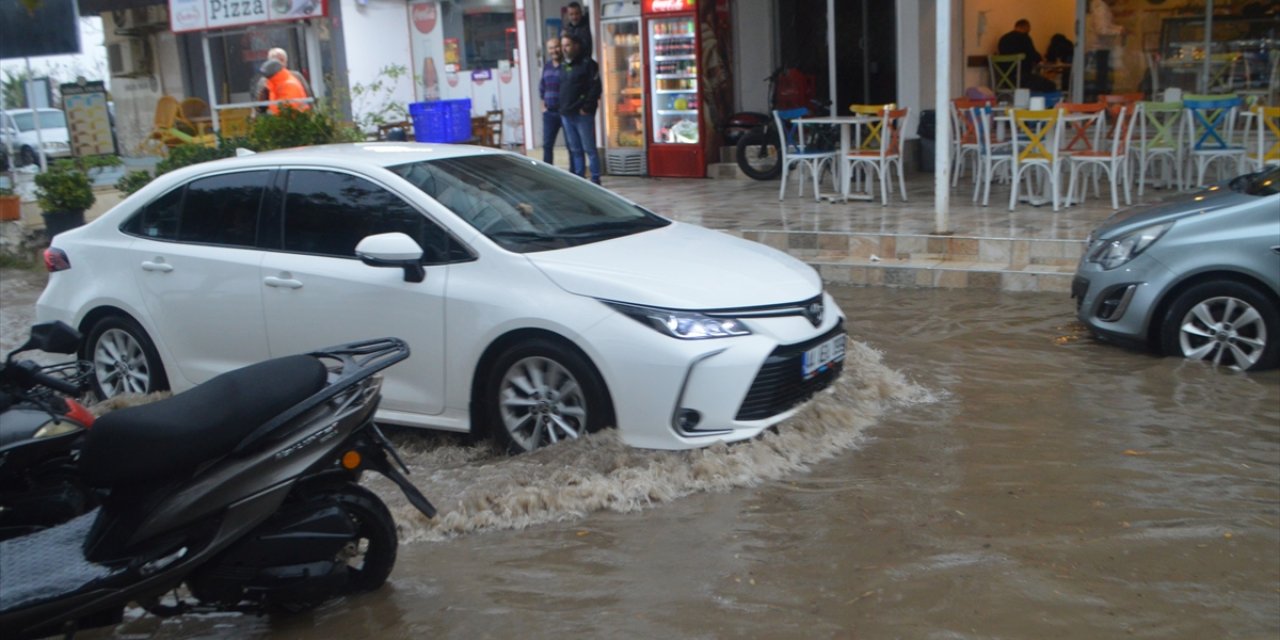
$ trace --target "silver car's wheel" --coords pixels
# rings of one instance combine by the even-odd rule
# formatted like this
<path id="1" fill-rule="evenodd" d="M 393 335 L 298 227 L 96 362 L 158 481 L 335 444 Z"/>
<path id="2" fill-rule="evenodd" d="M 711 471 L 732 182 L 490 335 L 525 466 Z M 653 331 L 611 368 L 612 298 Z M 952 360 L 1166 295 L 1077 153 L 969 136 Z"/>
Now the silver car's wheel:
<path id="1" fill-rule="evenodd" d="M 101 319 L 93 328 L 85 345 L 85 357 L 93 363 L 93 384 L 95 393 L 101 398 L 109 398 L 124 394 L 143 394 L 168 389 L 167 381 L 156 350 L 144 331 L 130 319 L 114 316 Z"/>
<path id="2" fill-rule="evenodd" d="M 1208 361 L 1215 365 L 1246 371 L 1273 366 L 1277 355 L 1277 311 L 1270 302 L 1251 287 L 1235 282 L 1199 284 L 1180 295 L 1171 307 L 1165 321 L 1163 340 L 1166 353 L 1191 359 Z"/>
<path id="3" fill-rule="evenodd" d="M 486 395 L 490 408 L 490 425 L 511 453 L 526 452 L 562 441 L 575 439 L 611 423 L 612 415 L 603 384 L 595 370 L 578 352 L 553 341 L 538 339 L 515 347 L 502 354 L 494 364 Z"/>

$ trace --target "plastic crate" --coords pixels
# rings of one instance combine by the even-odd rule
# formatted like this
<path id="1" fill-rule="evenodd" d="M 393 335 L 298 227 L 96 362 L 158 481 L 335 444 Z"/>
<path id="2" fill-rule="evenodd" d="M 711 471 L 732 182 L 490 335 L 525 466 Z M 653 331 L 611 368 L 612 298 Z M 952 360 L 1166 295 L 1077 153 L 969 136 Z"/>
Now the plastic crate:
<path id="1" fill-rule="evenodd" d="M 415 140 L 419 142 L 452 143 L 468 141 L 471 137 L 471 99 L 466 99 L 409 103 L 409 112 L 413 123 Z"/>
<path id="2" fill-rule="evenodd" d="M 613 175 L 645 175 L 647 171 L 645 153 L 643 149 L 607 149 L 605 155 L 606 173 Z"/>

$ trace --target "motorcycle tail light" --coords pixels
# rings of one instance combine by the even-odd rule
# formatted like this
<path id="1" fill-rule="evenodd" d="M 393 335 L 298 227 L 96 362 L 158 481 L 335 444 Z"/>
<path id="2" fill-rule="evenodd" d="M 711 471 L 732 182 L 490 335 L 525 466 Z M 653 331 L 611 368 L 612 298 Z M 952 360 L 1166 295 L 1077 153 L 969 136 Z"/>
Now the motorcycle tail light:
<path id="1" fill-rule="evenodd" d="M 68 257 L 64 251 L 54 247 L 50 247 L 44 251 L 43 255 L 46 268 L 49 273 L 70 269 L 71 267 Z"/>
<path id="2" fill-rule="evenodd" d="M 362 461 L 362 458 L 359 452 L 354 450 L 350 450 L 344 454 L 341 461 L 344 468 L 351 470 L 358 469 Z"/>

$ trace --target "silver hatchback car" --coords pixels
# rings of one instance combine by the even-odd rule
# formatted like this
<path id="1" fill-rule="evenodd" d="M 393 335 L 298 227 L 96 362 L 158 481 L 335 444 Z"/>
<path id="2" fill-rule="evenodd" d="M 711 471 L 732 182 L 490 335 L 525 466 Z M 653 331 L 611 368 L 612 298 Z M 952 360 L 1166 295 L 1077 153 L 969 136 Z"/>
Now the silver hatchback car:
<path id="1" fill-rule="evenodd" d="M 1280 166 L 1258 173 L 1241 176 L 1224 185 L 1116 213 L 1092 232 L 1072 285 L 1078 318 L 1099 338 L 1153 348 L 1164 353 L 1247 371 L 1275 367 L 1280 361 Z"/>

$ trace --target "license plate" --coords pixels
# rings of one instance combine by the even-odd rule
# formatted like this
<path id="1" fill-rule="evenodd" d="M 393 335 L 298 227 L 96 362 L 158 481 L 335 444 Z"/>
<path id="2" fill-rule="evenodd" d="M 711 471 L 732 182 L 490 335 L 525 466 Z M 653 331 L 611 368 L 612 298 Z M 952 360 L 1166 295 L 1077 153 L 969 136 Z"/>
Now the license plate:
<path id="1" fill-rule="evenodd" d="M 845 345 L 846 336 L 842 333 L 804 352 L 802 356 L 802 378 L 807 379 L 827 369 L 831 363 L 843 360 L 845 353 Z"/>

